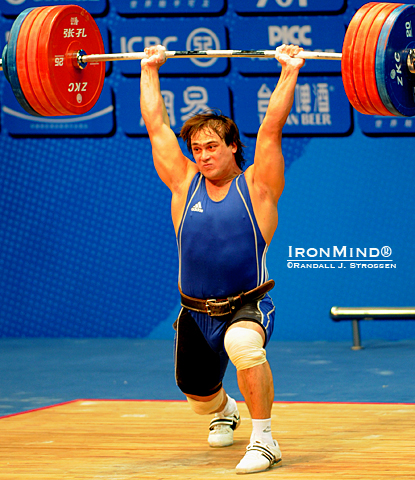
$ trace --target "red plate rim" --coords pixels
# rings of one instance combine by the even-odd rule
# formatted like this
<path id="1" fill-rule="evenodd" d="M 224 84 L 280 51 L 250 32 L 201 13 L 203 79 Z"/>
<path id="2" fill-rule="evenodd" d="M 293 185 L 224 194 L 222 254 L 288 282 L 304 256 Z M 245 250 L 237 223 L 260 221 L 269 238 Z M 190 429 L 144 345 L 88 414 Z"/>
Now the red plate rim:
<path id="1" fill-rule="evenodd" d="M 376 57 L 377 45 L 380 33 L 385 22 L 391 13 L 397 8 L 404 4 L 387 4 L 387 6 L 379 13 L 372 26 L 366 38 L 366 48 L 365 52 L 366 64 L 364 70 L 364 75 L 365 83 L 368 95 L 373 106 L 378 112 L 379 115 L 387 116 L 391 116 L 393 115 L 386 107 L 383 103 L 379 94 L 377 86 L 375 64 L 376 66 Z"/>
<path id="2" fill-rule="evenodd" d="M 367 52 L 366 48 L 367 44 L 367 38 L 372 27 L 377 17 L 390 4 L 380 3 L 375 5 L 367 12 L 356 33 L 356 39 L 353 51 L 353 77 L 356 93 L 360 103 L 365 110 L 371 115 L 377 115 L 380 113 L 373 105 L 367 91 L 365 81 L 366 56 Z"/>
<path id="3" fill-rule="evenodd" d="M 43 116 L 47 116 L 51 114 L 42 106 L 37 97 L 32 86 L 28 73 L 27 58 L 27 48 L 31 27 L 35 19 L 45 7 L 38 7 L 30 12 L 25 19 L 20 28 L 16 45 L 16 67 L 22 91 L 29 105 L 39 114 Z"/>
<path id="4" fill-rule="evenodd" d="M 376 2 L 370 2 L 370 3 L 363 5 L 354 15 L 347 29 L 344 40 L 342 51 L 342 57 L 341 64 L 343 84 L 345 89 L 346 94 L 352 106 L 358 111 L 367 115 L 368 113 L 361 104 L 357 95 L 353 77 L 353 54 L 357 33 L 360 25 L 366 15 L 374 6 L 379 4 Z"/>
<path id="5" fill-rule="evenodd" d="M 58 116 L 63 114 L 61 110 L 56 108 L 52 102 L 50 97 L 46 94 L 39 73 L 39 38 L 43 28 L 47 28 L 46 19 L 50 12 L 61 7 L 59 6 L 54 6 L 50 7 L 45 7 L 34 20 L 31 26 L 27 50 L 27 62 L 29 78 L 34 91 L 41 105 L 48 111 L 50 116 Z"/>

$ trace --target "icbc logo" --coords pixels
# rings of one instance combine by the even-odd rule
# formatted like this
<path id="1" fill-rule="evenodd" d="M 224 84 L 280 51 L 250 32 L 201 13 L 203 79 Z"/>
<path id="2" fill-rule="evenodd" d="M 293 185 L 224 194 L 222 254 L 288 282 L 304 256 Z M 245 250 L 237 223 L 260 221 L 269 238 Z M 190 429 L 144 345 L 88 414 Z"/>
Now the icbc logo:
<path id="1" fill-rule="evenodd" d="M 188 50 L 220 50 L 220 43 L 219 39 L 215 33 L 211 30 L 207 28 L 202 27 L 192 31 L 188 38 L 187 37 L 186 48 Z M 217 58 L 202 59 L 198 58 L 191 58 L 191 60 L 194 64 L 205 68 L 210 66 L 214 64 L 217 60 Z"/>

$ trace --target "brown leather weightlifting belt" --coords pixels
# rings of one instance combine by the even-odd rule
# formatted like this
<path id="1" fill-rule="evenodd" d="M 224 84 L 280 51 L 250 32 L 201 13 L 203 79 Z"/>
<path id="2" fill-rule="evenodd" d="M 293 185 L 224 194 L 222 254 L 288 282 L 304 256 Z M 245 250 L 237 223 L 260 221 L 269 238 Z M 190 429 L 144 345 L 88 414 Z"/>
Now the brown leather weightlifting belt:
<path id="1" fill-rule="evenodd" d="M 233 313 L 245 304 L 252 302 L 264 295 L 273 288 L 275 284 L 274 280 L 270 280 L 247 292 L 243 292 L 236 296 L 225 299 L 199 299 L 187 296 L 181 290 L 179 285 L 179 289 L 181 296 L 181 305 L 186 308 L 194 311 L 208 314 L 210 316 L 223 316 Z"/>

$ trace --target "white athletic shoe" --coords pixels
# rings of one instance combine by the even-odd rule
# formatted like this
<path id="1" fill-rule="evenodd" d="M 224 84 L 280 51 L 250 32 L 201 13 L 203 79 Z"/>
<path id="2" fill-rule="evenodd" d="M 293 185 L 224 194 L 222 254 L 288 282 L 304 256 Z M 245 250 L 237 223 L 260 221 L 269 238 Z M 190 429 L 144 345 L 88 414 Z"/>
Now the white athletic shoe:
<path id="1" fill-rule="evenodd" d="M 209 430 L 208 442 L 211 447 L 224 447 L 229 446 L 233 444 L 233 437 L 234 431 L 239 425 L 241 421 L 240 416 L 238 410 L 235 410 L 233 414 L 229 416 L 219 415 L 221 414 L 216 414 L 210 424 Z"/>
<path id="2" fill-rule="evenodd" d="M 259 441 L 255 441 L 247 446 L 245 455 L 236 467 L 236 474 L 245 474 L 259 472 L 266 470 L 272 466 L 280 466 L 282 463 L 282 457 L 281 452 L 277 444 L 271 445 Z"/>

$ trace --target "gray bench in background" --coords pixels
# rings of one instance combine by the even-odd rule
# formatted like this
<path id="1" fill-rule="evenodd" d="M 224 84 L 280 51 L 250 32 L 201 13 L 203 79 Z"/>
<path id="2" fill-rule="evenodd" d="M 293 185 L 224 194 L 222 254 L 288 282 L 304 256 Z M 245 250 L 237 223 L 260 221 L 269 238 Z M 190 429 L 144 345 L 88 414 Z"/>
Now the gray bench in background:
<path id="1" fill-rule="evenodd" d="M 359 350 L 363 348 L 361 344 L 360 327 L 359 322 L 363 320 L 415 320 L 415 307 L 341 307 L 333 306 L 330 311 L 330 316 L 335 322 L 347 320 L 352 322 L 353 341 L 353 345 L 351 348 L 354 350 Z"/>

